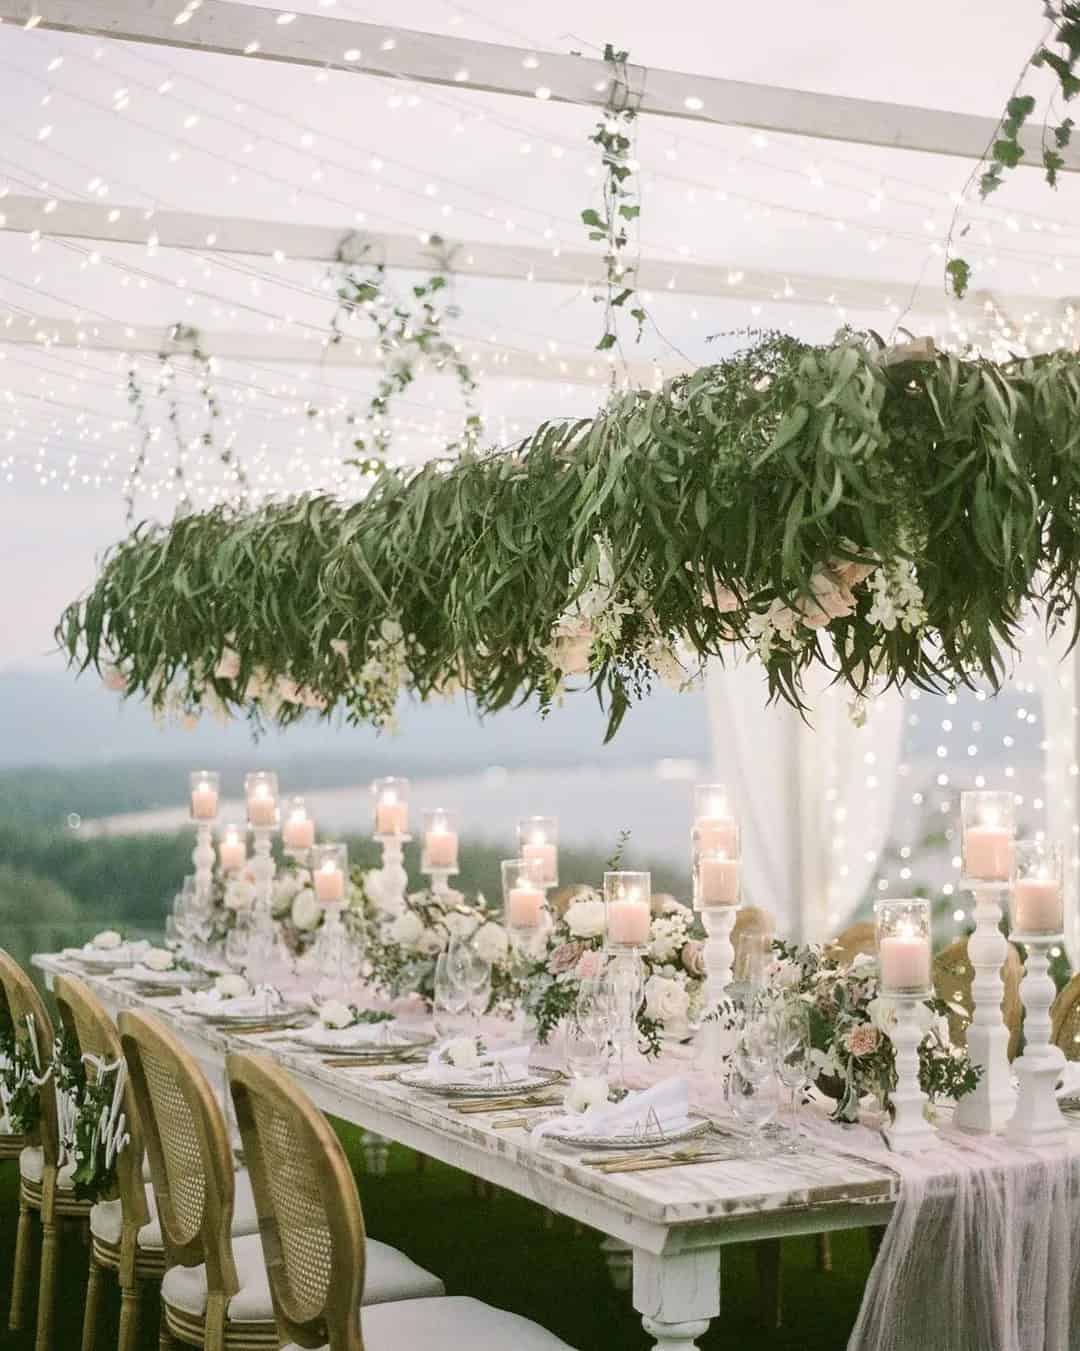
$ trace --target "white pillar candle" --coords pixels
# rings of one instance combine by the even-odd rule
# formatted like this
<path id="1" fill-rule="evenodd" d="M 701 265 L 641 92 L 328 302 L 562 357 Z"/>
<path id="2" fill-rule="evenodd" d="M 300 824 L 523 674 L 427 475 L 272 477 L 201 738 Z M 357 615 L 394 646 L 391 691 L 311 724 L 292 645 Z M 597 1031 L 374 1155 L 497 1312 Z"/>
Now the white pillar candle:
<path id="1" fill-rule="evenodd" d="M 313 884 L 317 899 L 324 904 L 341 902 L 345 897 L 345 878 L 341 869 L 332 861 L 328 860 L 313 872 Z"/>
<path id="2" fill-rule="evenodd" d="M 1016 931 L 1021 934 L 1059 934 L 1063 928 L 1063 911 L 1062 890 L 1058 880 L 1030 877 L 1017 880 L 1014 885 L 1013 916 Z"/>
<path id="3" fill-rule="evenodd" d="M 544 893 L 538 888 L 523 885 L 510 889 L 507 895 L 507 923 L 511 928 L 532 929 L 539 927 L 544 905 Z"/>
<path id="4" fill-rule="evenodd" d="M 428 869 L 456 869 L 458 858 L 458 836 L 456 831 L 445 829 L 432 829 L 425 835 L 425 858 Z"/>
<path id="5" fill-rule="evenodd" d="M 881 985 L 884 992 L 928 989 L 931 983 L 931 955 L 929 941 L 925 936 L 913 932 L 890 935 L 880 938 L 879 953 Z"/>
<path id="6" fill-rule="evenodd" d="M 273 826 L 276 820 L 277 806 L 276 800 L 266 783 L 258 783 L 247 801 L 248 816 L 250 823 L 254 826 Z"/>
<path id="7" fill-rule="evenodd" d="M 739 859 L 702 857 L 699 861 L 699 868 L 697 899 L 699 907 L 737 905 L 739 897 L 740 863 Z"/>
<path id="8" fill-rule="evenodd" d="M 709 816 L 696 818 L 694 825 L 697 847 L 703 853 L 723 853 L 733 857 L 737 852 L 737 828 L 733 818 L 725 816 Z"/>
<path id="9" fill-rule="evenodd" d="M 225 837 L 218 843 L 218 858 L 220 868 L 224 871 L 237 871 L 243 868 L 247 860 L 246 844 L 233 832 Z"/>
<path id="10" fill-rule="evenodd" d="M 1013 833 L 1008 827 L 997 825 L 975 825 L 967 827 L 963 834 L 964 872 L 968 878 L 989 881 L 1008 881 L 1011 870 Z"/>
<path id="11" fill-rule="evenodd" d="M 524 861 L 533 864 L 535 880 L 542 886 L 553 885 L 557 876 L 557 851 L 556 846 L 542 840 L 526 843 L 522 846 L 521 855 Z"/>
<path id="12" fill-rule="evenodd" d="M 315 832 L 315 823 L 302 808 L 292 811 L 282 827 L 282 842 L 286 848 L 295 850 L 308 849 L 314 846 Z"/>
<path id="13" fill-rule="evenodd" d="M 607 908 L 608 940 L 614 945 L 644 947 L 649 943 L 651 915 L 649 902 L 643 899 L 627 897 L 610 901 Z"/>
<path id="14" fill-rule="evenodd" d="M 191 791 L 191 811 L 193 819 L 203 821 L 212 821 L 216 816 L 218 808 L 218 791 L 208 782 L 204 780 L 199 782 Z"/>
<path id="15" fill-rule="evenodd" d="M 408 804 L 397 800 L 396 795 L 387 794 L 385 798 L 377 802 L 375 812 L 376 834 L 389 836 L 407 833 L 408 815 Z"/>

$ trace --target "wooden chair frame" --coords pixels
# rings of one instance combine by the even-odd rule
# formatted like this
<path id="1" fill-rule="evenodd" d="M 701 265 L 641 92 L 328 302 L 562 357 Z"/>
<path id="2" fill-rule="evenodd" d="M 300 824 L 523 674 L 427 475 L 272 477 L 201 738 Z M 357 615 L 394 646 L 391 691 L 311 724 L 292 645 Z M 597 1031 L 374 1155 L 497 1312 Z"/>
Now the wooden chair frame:
<path id="1" fill-rule="evenodd" d="M 130 1080 L 126 1075 L 123 1087 L 123 1108 L 129 1141 L 116 1160 L 117 1192 L 121 1209 L 121 1239 L 115 1247 L 91 1234 L 91 1257 L 83 1324 L 82 1351 L 93 1351 L 104 1271 L 116 1270 L 121 1294 L 118 1351 L 133 1351 L 137 1343 L 141 1282 L 160 1281 L 165 1269 L 164 1252 L 139 1250 L 138 1231 L 151 1219 L 143 1176 L 144 1145 L 135 1096 Z M 84 982 L 70 975 L 57 975 L 53 991 L 62 1025 L 76 1040 L 81 1053 L 95 1056 L 108 1063 L 125 1062 L 117 1029 L 97 997 Z"/>
<path id="2" fill-rule="evenodd" d="M 40 1185 L 20 1176 L 19 1213 L 9 1319 L 10 1330 L 22 1329 L 30 1270 L 32 1212 L 39 1212 L 42 1234 L 36 1338 L 36 1351 L 55 1351 L 53 1337 L 59 1232 L 59 1222 L 68 1217 L 87 1223 L 91 1203 L 77 1200 L 72 1193 L 59 1188 L 60 1146 L 56 1097 L 50 1078 L 40 1092 L 40 1114 L 35 1141 L 43 1151 L 43 1173 Z M 16 1039 L 22 1045 L 31 1045 L 27 1019 L 33 1019 L 34 1036 L 43 1065 L 51 1059 L 54 1041 L 53 1025 L 42 998 L 28 976 L 7 952 L 0 949 L 0 987 L 14 1026 Z"/>
<path id="3" fill-rule="evenodd" d="M 971 1003 L 971 988 L 974 972 L 968 953 L 968 937 L 959 937 L 942 950 L 933 958 L 933 981 L 936 994 L 948 1002 L 955 1002 L 956 987 L 958 983 L 965 985 L 967 997 L 963 1002 L 966 1009 Z M 1008 1058 L 1011 1062 L 1018 1055 L 1022 1034 L 1023 1007 L 1019 989 L 1023 974 L 1023 965 L 1016 947 L 1010 942 L 1002 973 L 1004 988 L 1002 1015 L 1009 1032 Z M 950 1038 L 955 1044 L 966 1046 L 966 1028 L 956 1016 L 948 1015 Z M 955 967 L 962 963 L 967 969 L 963 976 L 955 975 Z"/>
<path id="4" fill-rule="evenodd" d="M 230 1053 L 227 1068 L 238 1123 L 248 1161 L 280 1341 L 306 1347 L 329 1346 L 329 1351 L 364 1351 L 359 1312 L 365 1274 L 365 1234 L 361 1204 L 354 1177 L 342 1145 L 324 1117 L 284 1071 L 267 1058 L 250 1054 Z M 330 1239 L 332 1273 L 325 1302 L 316 1315 L 303 1317 L 297 1308 L 289 1277 L 278 1212 L 269 1179 L 266 1150 L 257 1125 L 255 1103 L 261 1101 L 286 1120 L 310 1158 L 316 1160 L 319 1197 Z"/>
<path id="5" fill-rule="evenodd" d="M 1055 998 L 1051 1011 L 1051 1043 L 1062 1051 L 1068 1060 L 1080 1059 L 1080 1044 L 1074 1041 L 1069 1029 L 1070 1016 L 1080 1001 L 1080 973 L 1072 977 Z"/>
<path id="6" fill-rule="evenodd" d="M 230 1339 L 227 1312 L 230 1299 L 240 1290 L 234 1259 L 231 1231 L 235 1198 L 235 1179 L 231 1148 L 222 1109 L 197 1061 L 155 1016 L 125 1009 L 118 1016 L 120 1038 L 135 1096 L 149 1162 L 167 1264 L 188 1267 L 205 1265 L 208 1297 L 203 1320 L 162 1302 L 161 1348 L 172 1347 L 174 1338 L 216 1351 L 241 1342 L 245 1347 L 277 1347 L 276 1330 L 271 1322 L 243 1323 L 243 1334 Z M 183 1227 L 172 1196 L 164 1142 L 170 1124 L 159 1119 L 148 1084 L 144 1056 L 164 1064 L 173 1075 L 195 1126 L 203 1184 L 201 1219 L 197 1230 L 189 1235 Z"/>

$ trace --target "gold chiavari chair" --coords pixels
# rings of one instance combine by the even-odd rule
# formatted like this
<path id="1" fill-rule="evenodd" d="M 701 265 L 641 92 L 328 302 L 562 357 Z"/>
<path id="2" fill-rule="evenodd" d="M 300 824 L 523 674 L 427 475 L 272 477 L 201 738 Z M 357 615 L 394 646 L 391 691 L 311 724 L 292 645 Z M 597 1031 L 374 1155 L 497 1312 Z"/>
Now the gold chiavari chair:
<path id="1" fill-rule="evenodd" d="M 26 1135 L 12 1133 L 6 1112 L 6 1105 L 0 1097 L 0 1160 L 18 1159 L 22 1152 L 32 1142 Z M 0 1020 L 6 1021 L 11 1020 L 2 986 L 0 986 Z"/>
<path id="2" fill-rule="evenodd" d="M 570 1351 L 566 1344 L 531 1321 L 470 1298 L 444 1296 L 370 1305 L 364 1296 L 371 1276 L 372 1243 L 366 1239 L 359 1196 L 344 1150 L 323 1116 L 280 1068 L 267 1058 L 233 1053 L 227 1061 L 238 1122 L 251 1170 L 279 1338 L 288 1351 L 319 1347 L 324 1351 L 443 1351 L 447 1348 L 481 1348 L 485 1351 Z"/>
<path id="3" fill-rule="evenodd" d="M 827 954 L 840 962 L 850 963 L 857 955 L 876 955 L 876 927 L 872 921 L 863 921 L 851 925 L 827 944 Z"/>
<path id="4" fill-rule="evenodd" d="M 968 955 L 968 941 L 965 936 L 955 940 L 937 954 L 933 961 L 933 980 L 936 994 L 940 999 L 963 1010 L 963 1015 L 951 1011 L 947 1014 L 950 1040 L 957 1046 L 967 1046 L 967 1029 L 974 1010 L 973 984 L 974 970 Z M 1022 1033 L 1023 1006 L 1020 994 L 1023 966 L 1017 949 L 1010 942 L 1002 973 L 1004 988 L 1002 1014 L 1009 1033 L 1008 1057 L 1011 1062 L 1018 1054 Z"/>
<path id="5" fill-rule="evenodd" d="M 1072 977 L 1058 994 L 1051 1009 L 1051 1043 L 1059 1048 L 1069 1061 L 1080 1060 L 1080 974 Z"/>
<path id="6" fill-rule="evenodd" d="M 232 1156 L 223 1111 L 200 1067 L 173 1034 L 156 1017 L 124 1010 L 118 1020 L 122 1047 L 128 1067 L 149 1161 L 167 1265 L 161 1288 L 162 1316 L 161 1348 L 171 1348 L 175 1341 L 217 1351 L 279 1347 L 271 1293 L 258 1235 L 233 1236 L 230 1232 L 235 1190 Z M 365 1296 L 369 1301 L 414 1299 L 443 1294 L 442 1282 L 391 1247 L 375 1243 Z"/>
<path id="7" fill-rule="evenodd" d="M 11 1331 L 23 1328 L 31 1261 L 31 1225 L 34 1212 L 40 1217 L 42 1236 L 36 1336 L 36 1351 L 55 1351 L 53 1328 L 60 1223 L 66 1219 L 87 1222 L 91 1202 L 75 1199 L 71 1165 L 61 1167 L 58 1109 L 51 1073 L 39 1091 L 39 1117 L 35 1141 L 23 1149 L 19 1157 L 20 1180 L 19 1211 L 9 1322 Z M 0 949 L 0 986 L 13 1024 L 18 1045 L 37 1058 L 44 1074 L 51 1065 L 54 1040 L 53 1025 L 43 1002 L 31 980 L 9 954 Z"/>

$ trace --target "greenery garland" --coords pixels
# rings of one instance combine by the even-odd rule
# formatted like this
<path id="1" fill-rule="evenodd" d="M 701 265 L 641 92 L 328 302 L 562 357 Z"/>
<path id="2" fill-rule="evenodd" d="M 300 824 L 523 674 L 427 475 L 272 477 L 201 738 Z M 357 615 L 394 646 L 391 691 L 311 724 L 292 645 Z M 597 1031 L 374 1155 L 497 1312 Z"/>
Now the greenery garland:
<path id="1" fill-rule="evenodd" d="M 403 687 L 422 699 L 464 688 L 481 714 L 534 696 L 546 708 L 575 677 L 608 701 L 610 736 L 632 702 L 658 679 L 684 685 L 706 659 L 757 653 L 774 695 L 799 706 L 806 670 L 822 664 L 859 696 L 878 684 L 940 690 L 984 679 L 997 688 L 1029 602 L 1040 602 L 1055 623 L 1073 609 L 1080 564 L 1080 356 L 1064 351 L 1000 364 L 938 353 L 928 344 L 890 353 L 878 340 L 849 334 L 827 347 L 767 333 L 744 351 L 653 390 L 621 394 L 593 419 L 548 422 L 510 451 L 379 472 L 366 498 L 349 504 L 318 493 L 242 511 L 224 506 L 161 526 L 142 525 L 107 555 L 91 592 L 66 610 L 57 632 L 73 663 L 103 671 L 111 685 L 184 715 L 224 709 L 287 725 L 311 709 L 386 726 Z"/>
<path id="2" fill-rule="evenodd" d="M 40 1090 L 41 1066 L 34 1063 L 29 1041 L 17 1037 L 13 1020 L 5 1004 L 0 1003 L 0 1098 L 0 1104 L 6 1112 L 10 1133 L 17 1135 L 32 1135 L 36 1132 L 41 1116 Z"/>
<path id="3" fill-rule="evenodd" d="M 77 1038 L 65 1029 L 58 1037 L 54 1049 L 53 1066 L 58 1097 L 65 1105 L 61 1113 L 64 1129 L 61 1144 L 73 1165 L 72 1180 L 75 1195 L 77 1199 L 95 1201 L 116 1192 L 116 1156 L 128 1141 L 121 1116 L 114 1120 L 114 1100 L 123 1091 L 124 1061 L 97 1064 L 97 1073 L 90 1077 Z"/>

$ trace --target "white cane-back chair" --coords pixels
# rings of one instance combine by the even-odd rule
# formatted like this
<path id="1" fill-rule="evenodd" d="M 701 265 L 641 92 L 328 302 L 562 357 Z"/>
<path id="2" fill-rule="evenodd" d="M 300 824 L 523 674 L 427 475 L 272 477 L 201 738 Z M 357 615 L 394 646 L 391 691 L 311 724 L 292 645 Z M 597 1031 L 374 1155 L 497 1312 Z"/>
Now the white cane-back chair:
<path id="1" fill-rule="evenodd" d="M 230 1232 L 236 1186 L 227 1128 L 222 1109 L 199 1065 L 167 1027 L 152 1015 L 124 1010 L 118 1020 L 122 1046 L 129 1070 L 148 1154 L 167 1267 L 162 1283 L 162 1349 L 177 1341 L 216 1351 L 279 1347 L 270 1288 L 258 1235 L 235 1236 Z M 443 1283 L 392 1248 L 378 1244 L 367 1298 L 404 1300 L 442 1294 Z"/>
<path id="2" fill-rule="evenodd" d="M 371 1305 L 364 1296 L 371 1277 L 372 1242 L 365 1237 L 359 1194 L 343 1148 L 324 1117 L 283 1070 L 265 1057 L 234 1053 L 227 1060 L 236 1114 L 250 1168 L 280 1342 L 291 1351 L 319 1347 L 326 1351 L 442 1351 L 460 1347 L 475 1351 L 570 1351 L 566 1344 L 535 1323 L 468 1297 L 444 1297 Z"/>

